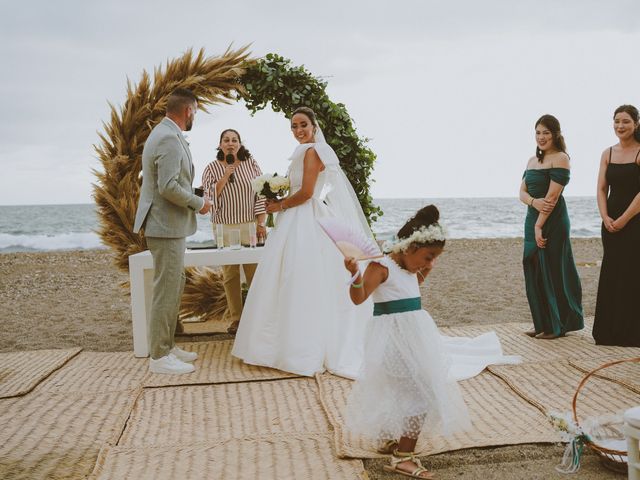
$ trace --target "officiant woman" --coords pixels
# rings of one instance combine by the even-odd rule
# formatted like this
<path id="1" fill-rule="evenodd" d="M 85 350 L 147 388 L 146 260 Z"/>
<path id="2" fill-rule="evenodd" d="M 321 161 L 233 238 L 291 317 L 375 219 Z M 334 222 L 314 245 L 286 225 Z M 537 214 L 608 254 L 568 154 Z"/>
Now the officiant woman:
<path id="1" fill-rule="evenodd" d="M 266 238 L 266 213 L 264 201 L 253 192 L 251 181 L 262 174 L 261 169 L 247 148 L 243 145 L 239 132 L 232 129 L 226 129 L 221 133 L 216 158 L 204 170 L 202 183 L 212 202 L 213 225 L 223 224 L 224 245 L 229 245 L 229 231 L 240 230 L 241 244 L 249 244 L 250 227 L 255 223 L 258 238 Z M 228 306 L 226 318 L 230 323 L 227 331 L 233 334 L 237 332 L 242 310 L 242 298 L 239 265 L 224 265 L 223 270 L 223 283 Z M 247 283 L 250 287 L 257 264 L 244 264 L 243 268 Z"/>

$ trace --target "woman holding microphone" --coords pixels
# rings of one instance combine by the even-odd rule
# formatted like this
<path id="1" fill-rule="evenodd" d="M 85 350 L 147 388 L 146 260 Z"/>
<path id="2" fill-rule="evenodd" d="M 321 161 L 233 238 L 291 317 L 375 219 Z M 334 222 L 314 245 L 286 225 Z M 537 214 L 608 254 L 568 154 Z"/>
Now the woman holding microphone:
<path id="1" fill-rule="evenodd" d="M 253 191 L 251 181 L 262 174 L 257 162 L 242 144 L 240 135 L 236 130 L 226 129 L 221 133 L 215 161 L 208 164 L 204 171 L 202 181 L 203 187 L 211 198 L 213 223 L 223 225 L 224 235 L 224 243 L 228 245 L 231 230 L 239 230 L 241 243 L 250 244 L 251 230 L 255 227 L 258 238 L 266 238 L 266 213 L 264 199 L 260 199 Z M 236 334 L 242 311 L 242 301 L 239 265 L 224 265 L 223 270 L 223 283 L 228 304 L 227 319 L 231 322 L 227 332 Z M 249 287 L 256 269 L 256 264 L 244 264 L 243 269 Z"/>

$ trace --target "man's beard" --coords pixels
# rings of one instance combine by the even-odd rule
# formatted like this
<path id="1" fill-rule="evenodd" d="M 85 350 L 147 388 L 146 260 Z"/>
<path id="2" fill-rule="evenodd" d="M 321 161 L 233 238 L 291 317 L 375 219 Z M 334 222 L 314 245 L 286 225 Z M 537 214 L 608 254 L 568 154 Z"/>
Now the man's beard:
<path id="1" fill-rule="evenodd" d="M 185 126 L 185 131 L 190 131 L 192 128 L 194 120 L 194 114 L 187 119 Z"/>

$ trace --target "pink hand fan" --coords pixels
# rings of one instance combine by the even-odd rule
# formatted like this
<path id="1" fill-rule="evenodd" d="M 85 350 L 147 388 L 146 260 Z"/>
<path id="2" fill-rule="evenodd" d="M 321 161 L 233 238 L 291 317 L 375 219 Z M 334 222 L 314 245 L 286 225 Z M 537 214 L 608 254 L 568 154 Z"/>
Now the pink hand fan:
<path id="1" fill-rule="evenodd" d="M 366 235 L 360 228 L 355 228 L 342 222 L 341 220 L 331 217 L 316 219 L 324 231 L 335 244 L 342 254 L 347 258 L 352 257 L 358 261 L 379 258 L 383 256 L 382 252 L 374 240 Z"/>

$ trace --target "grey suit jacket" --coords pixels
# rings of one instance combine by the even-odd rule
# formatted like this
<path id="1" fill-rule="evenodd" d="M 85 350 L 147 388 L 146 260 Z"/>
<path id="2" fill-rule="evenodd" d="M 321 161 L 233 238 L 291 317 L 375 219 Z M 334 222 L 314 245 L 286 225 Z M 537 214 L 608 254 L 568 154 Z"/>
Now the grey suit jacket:
<path id="1" fill-rule="evenodd" d="M 205 201 L 193 193 L 192 183 L 195 174 L 188 145 L 179 128 L 174 122 L 165 117 L 151 132 L 143 148 L 142 163 L 143 181 L 134 226 L 134 233 L 138 233 L 142 227 L 147 237 L 174 238 L 186 237 L 195 233 L 197 227 L 195 213 L 203 207 Z"/>

